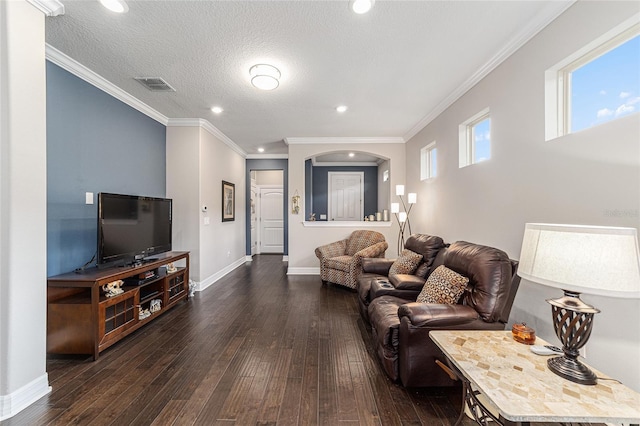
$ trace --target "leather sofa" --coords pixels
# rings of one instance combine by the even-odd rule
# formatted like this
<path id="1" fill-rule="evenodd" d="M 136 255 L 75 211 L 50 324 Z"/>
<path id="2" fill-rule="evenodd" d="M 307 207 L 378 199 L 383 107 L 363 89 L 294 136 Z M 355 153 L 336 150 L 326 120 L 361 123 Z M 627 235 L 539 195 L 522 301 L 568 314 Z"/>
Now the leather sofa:
<path id="1" fill-rule="evenodd" d="M 383 368 L 389 378 L 407 387 L 444 386 L 453 385 L 453 380 L 437 365 L 436 360 L 446 364 L 446 358 L 429 337 L 430 330 L 454 329 L 459 330 L 504 330 L 519 283 L 519 278 L 516 274 L 517 261 L 511 260 L 503 250 L 462 241 L 446 245 L 440 238 L 426 235 L 411 235 L 404 247 L 422 250 L 424 278 L 418 269 L 415 274 L 385 276 L 385 265 L 393 261 L 381 259 L 363 261 L 365 272 L 359 279 L 359 307 L 364 320 L 370 322 L 374 346 Z M 441 264 L 470 280 L 457 305 L 421 303 L 415 301 L 429 275 Z"/>

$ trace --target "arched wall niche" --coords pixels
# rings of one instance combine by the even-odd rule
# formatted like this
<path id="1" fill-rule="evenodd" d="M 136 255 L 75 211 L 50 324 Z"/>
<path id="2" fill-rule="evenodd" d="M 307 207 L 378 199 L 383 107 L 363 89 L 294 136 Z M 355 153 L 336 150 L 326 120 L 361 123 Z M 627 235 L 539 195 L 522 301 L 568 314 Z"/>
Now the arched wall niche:
<path id="1" fill-rule="evenodd" d="M 384 219 L 383 212 L 389 208 L 391 192 L 390 177 L 390 159 L 375 153 L 362 150 L 332 150 L 305 157 L 304 166 L 304 203 L 305 221 L 362 221 L 371 217 L 376 221 Z M 352 194 L 351 198 L 338 195 L 345 192 L 343 185 L 336 182 L 343 182 Z M 360 206 L 357 205 L 357 190 L 361 193 Z"/>

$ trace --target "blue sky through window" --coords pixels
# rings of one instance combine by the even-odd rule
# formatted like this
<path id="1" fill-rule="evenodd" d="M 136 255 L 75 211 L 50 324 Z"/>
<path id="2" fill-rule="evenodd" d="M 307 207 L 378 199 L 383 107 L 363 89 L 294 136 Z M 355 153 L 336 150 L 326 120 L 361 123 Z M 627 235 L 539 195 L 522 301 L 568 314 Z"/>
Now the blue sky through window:
<path id="1" fill-rule="evenodd" d="M 474 146 L 474 154 L 473 163 L 481 162 L 490 158 L 491 150 L 490 122 L 490 118 L 486 118 L 473 126 L 473 135 L 472 135 Z"/>
<path id="2" fill-rule="evenodd" d="M 640 111 L 640 35 L 639 35 L 581 67 L 571 72 L 571 127 L 570 132 L 576 132 L 611 120 L 616 118 Z"/>

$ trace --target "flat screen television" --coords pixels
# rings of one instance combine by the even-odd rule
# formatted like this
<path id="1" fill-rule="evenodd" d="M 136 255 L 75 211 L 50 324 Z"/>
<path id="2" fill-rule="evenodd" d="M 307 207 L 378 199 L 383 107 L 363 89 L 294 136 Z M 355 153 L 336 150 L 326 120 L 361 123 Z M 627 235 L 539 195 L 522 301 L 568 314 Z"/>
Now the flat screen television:
<path id="1" fill-rule="evenodd" d="M 107 193 L 98 193 L 98 236 L 97 267 L 137 263 L 143 261 L 145 257 L 172 250 L 172 199 Z"/>

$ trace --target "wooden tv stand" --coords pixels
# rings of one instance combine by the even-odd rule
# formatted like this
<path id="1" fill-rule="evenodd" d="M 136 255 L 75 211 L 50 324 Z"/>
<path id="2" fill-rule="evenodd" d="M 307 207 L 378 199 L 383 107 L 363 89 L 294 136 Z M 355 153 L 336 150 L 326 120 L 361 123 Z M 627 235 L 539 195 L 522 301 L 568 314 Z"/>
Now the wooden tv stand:
<path id="1" fill-rule="evenodd" d="M 180 301 L 188 298 L 189 288 L 189 252 L 170 252 L 156 255 L 152 261 L 136 266 L 114 267 L 103 269 L 92 268 L 78 273 L 72 272 L 48 278 L 47 305 L 47 352 L 51 354 L 85 354 L 92 355 L 94 360 L 98 358 L 99 353 L 168 310 Z M 111 297 L 106 296 L 101 286 L 117 280 L 125 280 L 124 292 Z M 160 300 L 161 308 L 146 318 L 140 319 L 140 310 L 149 309 L 152 300 Z M 167 272 L 165 265 L 184 260 L 186 265 L 171 273 Z M 144 279 L 145 274 L 152 275 Z"/>

